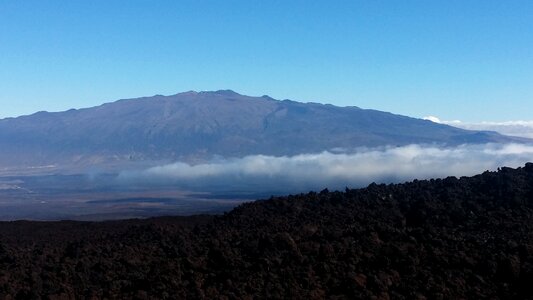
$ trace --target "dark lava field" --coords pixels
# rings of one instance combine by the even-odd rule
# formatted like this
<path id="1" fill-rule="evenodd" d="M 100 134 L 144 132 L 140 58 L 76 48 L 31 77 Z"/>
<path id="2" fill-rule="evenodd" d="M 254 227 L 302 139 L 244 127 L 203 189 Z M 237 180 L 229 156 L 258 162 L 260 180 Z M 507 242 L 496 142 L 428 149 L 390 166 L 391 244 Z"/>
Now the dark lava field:
<path id="1" fill-rule="evenodd" d="M 223 215 L 217 216 L 167 217 L 139 220 L 95 222 L 35 222 L 21 221 L 0 223 L 0 299 L 319 299 L 533 299 L 533 163 L 517 169 L 505 168 L 472 177 L 438 179 L 390 185 L 372 185 L 363 189 L 294 195 L 244 204 Z"/>

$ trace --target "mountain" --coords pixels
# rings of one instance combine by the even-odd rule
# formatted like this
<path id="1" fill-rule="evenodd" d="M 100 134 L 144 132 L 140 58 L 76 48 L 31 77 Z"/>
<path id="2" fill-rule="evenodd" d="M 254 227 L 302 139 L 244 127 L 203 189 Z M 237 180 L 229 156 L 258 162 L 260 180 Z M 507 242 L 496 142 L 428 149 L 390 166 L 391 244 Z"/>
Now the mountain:
<path id="1" fill-rule="evenodd" d="M 488 172 L 472 177 L 436 179 L 391 185 L 371 185 L 367 188 L 342 192 L 314 192 L 247 203 L 222 216 L 169 217 L 152 219 L 97 222 L 0 222 L 0 298 L 5 299 L 245 299 L 533 299 L 533 163 L 517 169 L 503 168 L 498 172 Z"/>
<path id="2" fill-rule="evenodd" d="M 69 167 L 82 167 L 104 165 L 109 167 L 152 162 L 167 162 L 181 160 L 191 162 L 205 160 L 214 156 L 237 157 L 254 154 L 277 155 L 288 155 L 319 152 L 327 150 L 394 145 L 438 143 L 452 145 L 467 143 L 516 142 L 524 139 L 506 137 L 493 132 L 470 131 L 390 113 L 354 107 L 339 107 L 327 104 L 303 103 L 288 100 L 278 101 L 267 96 L 257 97 L 244 96 L 229 90 L 211 92 L 187 92 L 169 96 L 157 96 L 132 99 L 125 99 L 95 107 L 61 112 L 40 112 L 27 116 L 0 120 L 0 169 L 26 167 L 37 169 L 51 165 Z"/>

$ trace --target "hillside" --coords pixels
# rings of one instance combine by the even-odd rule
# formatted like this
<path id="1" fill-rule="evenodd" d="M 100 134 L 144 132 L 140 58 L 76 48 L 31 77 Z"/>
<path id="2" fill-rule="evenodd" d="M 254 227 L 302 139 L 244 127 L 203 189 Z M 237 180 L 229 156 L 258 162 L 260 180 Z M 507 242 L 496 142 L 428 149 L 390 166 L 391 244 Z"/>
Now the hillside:
<path id="1" fill-rule="evenodd" d="M 34 299 L 105 298 L 164 299 L 240 299 L 265 298 L 320 299 L 326 298 L 343 299 L 446 299 L 470 298 L 532 299 L 533 292 L 533 163 L 517 169 L 503 168 L 497 172 L 488 172 L 472 177 L 438 179 L 391 185 L 371 185 L 365 189 L 301 194 L 245 204 L 222 216 L 176 217 L 94 223 L 72 222 L 20 222 L 0 223 L 0 298 Z"/>
<path id="2" fill-rule="evenodd" d="M 61 112 L 39 112 L 32 115 L 0 120 L 0 169 L 19 169 L 30 168 L 33 172 L 46 171 L 51 165 L 56 169 L 81 169 L 101 166 L 116 171 L 131 165 L 152 165 L 158 163 L 180 161 L 193 162 L 205 160 L 214 156 L 235 157 L 256 154 L 274 155 L 278 156 L 320 152 L 335 149 L 353 150 L 358 147 L 370 147 L 387 145 L 430 144 L 434 143 L 452 145 L 467 143 L 520 142 L 526 139 L 506 137 L 493 132 L 469 131 L 427 121 L 374 110 L 309 103 L 302 103 L 288 100 L 278 101 L 267 96 L 250 97 L 226 90 L 213 92 L 189 92 L 168 96 L 157 96 L 133 99 L 125 99 L 95 107 Z"/>

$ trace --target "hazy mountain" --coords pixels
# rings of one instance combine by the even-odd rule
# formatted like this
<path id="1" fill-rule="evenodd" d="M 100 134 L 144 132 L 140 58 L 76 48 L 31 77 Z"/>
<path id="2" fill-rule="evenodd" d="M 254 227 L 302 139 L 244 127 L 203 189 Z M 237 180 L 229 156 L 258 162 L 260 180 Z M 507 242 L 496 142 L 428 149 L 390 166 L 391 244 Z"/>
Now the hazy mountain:
<path id="1" fill-rule="evenodd" d="M 68 166 L 111 165 L 122 166 L 130 162 L 171 161 L 179 160 L 198 161 L 218 155 L 225 157 L 238 157 L 251 154 L 288 155 L 317 152 L 335 149 L 351 149 L 362 146 L 401 145 L 416 143 L 440 143 L 450 145 L 474 143 L 526 141 L 521 139 L 503 136 L 493 132 L 469 131 L 427 121 L 389 113 L 355 107 L 340 107 L 315 103 L 302 103 L 288 100 L 278 101 L 267 96 L 257 97 L 244 96 L 229 90 L 212 92 L 187 92 L 169 96 L 157 96 L 132 99 L 125 99 L 95 107 L 61 112 L 40 112 L 27 116 L 0 120 L 0 168 L 27 166 L 61 165 Z"/>

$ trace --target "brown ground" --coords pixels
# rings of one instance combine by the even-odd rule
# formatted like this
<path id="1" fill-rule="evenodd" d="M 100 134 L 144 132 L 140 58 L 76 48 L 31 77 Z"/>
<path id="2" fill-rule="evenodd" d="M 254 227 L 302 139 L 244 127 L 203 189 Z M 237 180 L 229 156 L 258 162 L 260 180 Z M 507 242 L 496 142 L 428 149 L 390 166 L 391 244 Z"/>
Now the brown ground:
<path id="1" fill-rule="evenodd" d="M 469 178 L 420 181 L 397 185 L 371 185 L 366 189 L 303 194 L 245 204 L 222 216 L 175 217 L 94 223 L 74 222 L 20 222 L 0 223 L 0 299 L 35 299 L 131 298 L 142 299 L 250 299 L 254 298 L 333 299 L 447 299 L 470 298 L 533 299 L 533 164 L 527 164 L 524 168 L 503 170 Z"/>

